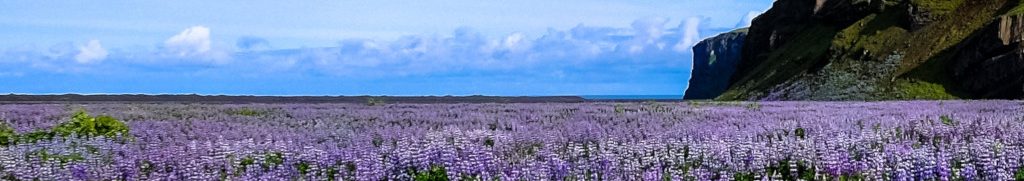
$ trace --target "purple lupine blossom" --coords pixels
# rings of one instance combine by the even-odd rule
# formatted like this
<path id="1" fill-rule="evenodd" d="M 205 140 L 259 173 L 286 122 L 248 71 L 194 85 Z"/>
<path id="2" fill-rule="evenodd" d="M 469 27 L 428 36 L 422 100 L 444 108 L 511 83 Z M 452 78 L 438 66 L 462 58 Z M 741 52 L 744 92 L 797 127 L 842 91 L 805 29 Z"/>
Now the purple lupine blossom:
<path id="1" fill-rule="evenodd" d="M 128 123 L 131 141 L 99 137 L 88 138 L 75 136 L 0 146 L 0 179 L 41 180 L 408 180 L 431 173 L 433 168 L 443 168 L 442 176 L 450 179 L 509 180 L 771 180 L 804 178 L 833 180 L 842 177 L 872 180 L 1012 180 L 1024 160 L 1024 103 L 1015 101 L 907 101 L 903 102 L 758 102 L 601 103 L 471 104 L 395 104 L 380 106 L 345 104 L 16 104 L 0 105 L 0 120 L 21 134 L 47 129 L 69 119 L 72 109 L 84 109 L 94 115 L 109 115 Z M 247 115 L 237 114 L 242 109 L 259 113 Z"/>

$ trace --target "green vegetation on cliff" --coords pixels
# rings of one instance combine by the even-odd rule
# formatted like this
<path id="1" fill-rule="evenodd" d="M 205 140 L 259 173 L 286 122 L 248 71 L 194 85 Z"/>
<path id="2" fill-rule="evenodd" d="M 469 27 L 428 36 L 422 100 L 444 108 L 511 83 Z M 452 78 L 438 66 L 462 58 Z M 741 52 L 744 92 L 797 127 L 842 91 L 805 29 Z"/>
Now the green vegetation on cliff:
<path id="1" fill-rule="evenodd" d="M 768 60 L 775 63 L 767 64 L 755 68 L 755 74 L 742 78 L 740 82 L 754 82 L 753 84 L 743 85 L 739 89 L 735 88 L 726 91 L 720 98 L 724 98 L 730 100 L 736 100 L 741 96 L 738 90 L 751 89 L 764 89 L 783 82 L 788 78 L 800 74 L 804 70 L 811 67 L 819 59 L 825 54 L 829 47 L 830 38 L 836 34 L 836 30 L 830 27 L 824 26 L 816 26 L 808 29 L 805 34 L 800 35 L 793 40 L 793 42 L 787 44 L 779 50 L 771 53 Z"/>
<path id="2" fill-rule="evenodd" d="M 954 80 L 950 67 L 964 43 L 1004 15 L 1024 13 L 1024 6 L 1020 6 L 1022 0 L 896 0 L 884 1 L 878 5 L 865 5 L 858 1 L 834 1 L 825 3 L 850 3 L 817 7 L 809 7 L 794 0 L 779 0 L 771 10 L 756 21 L 753 26 L 763 25 L 768 27 L 751 27 L 752 33 L 747 42 L 770 42 L 769 46 L 746 48 L 743 57 L 760 57 L 745 76 L 733 80 L 730 89 L 717 98 L 721 100 L 775 99 L 788 100 L 878 100 L 901 99 L 952 99 L 977 97 L 961 89 L 960 84 Z M 802 18 L 799 12 L 806 8 L 813 8 L 812 15 Z M 856 17 L 850 21 L 836 20 L 851 17 Z"/>
<path id="3" fill-rule="evenodd" d="M 19 134 L 2 120 L 0 120 L 0 146 L 8 146 L 20 143 L 31 143 L 58 138 L 64 138 L 73 136 L 85 138 L 88 137 L 102 137 L 114 139 L 121 141 L 132 140 L 127 124 L 112 117 L 108 116 L 91 116 L 82 110 L 74 112 L 69 121 L 58 124 L 50 130 L 38 130 L 31 132 Z"/>

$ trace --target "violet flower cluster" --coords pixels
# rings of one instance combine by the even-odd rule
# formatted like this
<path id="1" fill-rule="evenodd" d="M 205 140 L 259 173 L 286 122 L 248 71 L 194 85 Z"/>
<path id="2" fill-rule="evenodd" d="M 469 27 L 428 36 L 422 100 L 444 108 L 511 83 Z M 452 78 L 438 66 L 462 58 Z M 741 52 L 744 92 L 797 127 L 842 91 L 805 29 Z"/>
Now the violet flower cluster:
<path id="1" fill-rule="evenodd" d="M 1024 178 L 1024 101 L 908 101 L 904 102 L 727 102 L 472 104 L 393 104 L 379 105 L 343 104 L 152 104 L 127 103 L 107 104 L 0 104 L 0 121 L 19 134 L 48 129 L 68 120 L 75 109 L 83 109 L 93 115 L 109 115 L 126 123 L 130 129 L 128 138 L 84 137 L 72 136 L 0 146 L 0 180 L 636 180 L 1011 180 Z"/>

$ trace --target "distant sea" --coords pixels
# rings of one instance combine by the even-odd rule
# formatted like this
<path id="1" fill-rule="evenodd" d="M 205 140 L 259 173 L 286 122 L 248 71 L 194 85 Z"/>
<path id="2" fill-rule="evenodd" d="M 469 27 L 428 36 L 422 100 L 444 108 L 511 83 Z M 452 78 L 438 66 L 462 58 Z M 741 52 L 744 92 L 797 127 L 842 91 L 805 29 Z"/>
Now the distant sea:
<path id="1" fill-rule="evenodd" d="M 584 99 L 599 100 L 681 100 L 684 95 L 584 95 L 580 97 L 583 97 Z"/>

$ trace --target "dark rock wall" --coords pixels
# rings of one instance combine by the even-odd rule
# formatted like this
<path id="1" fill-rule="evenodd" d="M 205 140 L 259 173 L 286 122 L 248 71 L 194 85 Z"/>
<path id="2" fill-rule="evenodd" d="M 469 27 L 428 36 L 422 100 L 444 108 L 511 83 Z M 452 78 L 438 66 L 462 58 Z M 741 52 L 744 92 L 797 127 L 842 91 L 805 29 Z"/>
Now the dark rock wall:
<path id="1" fill-rule="evenodd" d="M 779 48 L 794 36 L 802 31 L 809 23 L 816 7 L 817 1 L 795 0 L 780 0 L 773 3 L 773 7 L 763 14 L 757 17 L 751 22 L 751 26 L 748 30 L 748 34 L 741 51 L 745 56 L 741 57 L 741 61 L 738 65 L 737 73 L 731 77 L 731 82 L 737 82 L 759 65 L 768 57 L 767 53 Z"/>
<path id="2" fill-rule="evenodd" d="M 713 99 L 719 96 L 728 88 L 730 78 L 736 71 L 736 67 L 740 60 L 742 47 L 747 33 L 747 29 L 741 29 L 726 33 L 701 41 L 693 47 L 693 60 L 692 71 L 687 90 L 685 92 L 684 99 Z"/>
<path id="3" fill-rule="evenodd" d="M 721 52 L 736 52 L 720 49 L 728 46 L 716 45 L 723 37 L 711 38 L 708 44 L 695 47 L 695 66 L 686 99 L 704 99 L 719 93 L 717 100 L 881 100 L 904 99 L 997 98 L 1024 99 L 1024 15 L 1024 8 L 1019 1 L 1002 0 L 777 0 L 771 9 L 754 19 L 739 50 L 739 58 L 733 75 L 723 75 L 723 67 L 699 65 L 714 51 L 716 61 L 721 61 Z M 729 79 L 726 90 L 720 93 L 720 79 Z"/>
<path id="4" fill-rule="evenodd" d="M 1024 94 L 1024 48 L 1022 42 L 1024 38 L 1024 15 L 1006 15 L 993 22 L 962 45 L 963 49 L 957 54 L 952 68 L 954 76 L 965 90 L 975 93 L 980 98 L 998 98 L 1002 99 L 1013 98 L 1021 98 Z"/>

